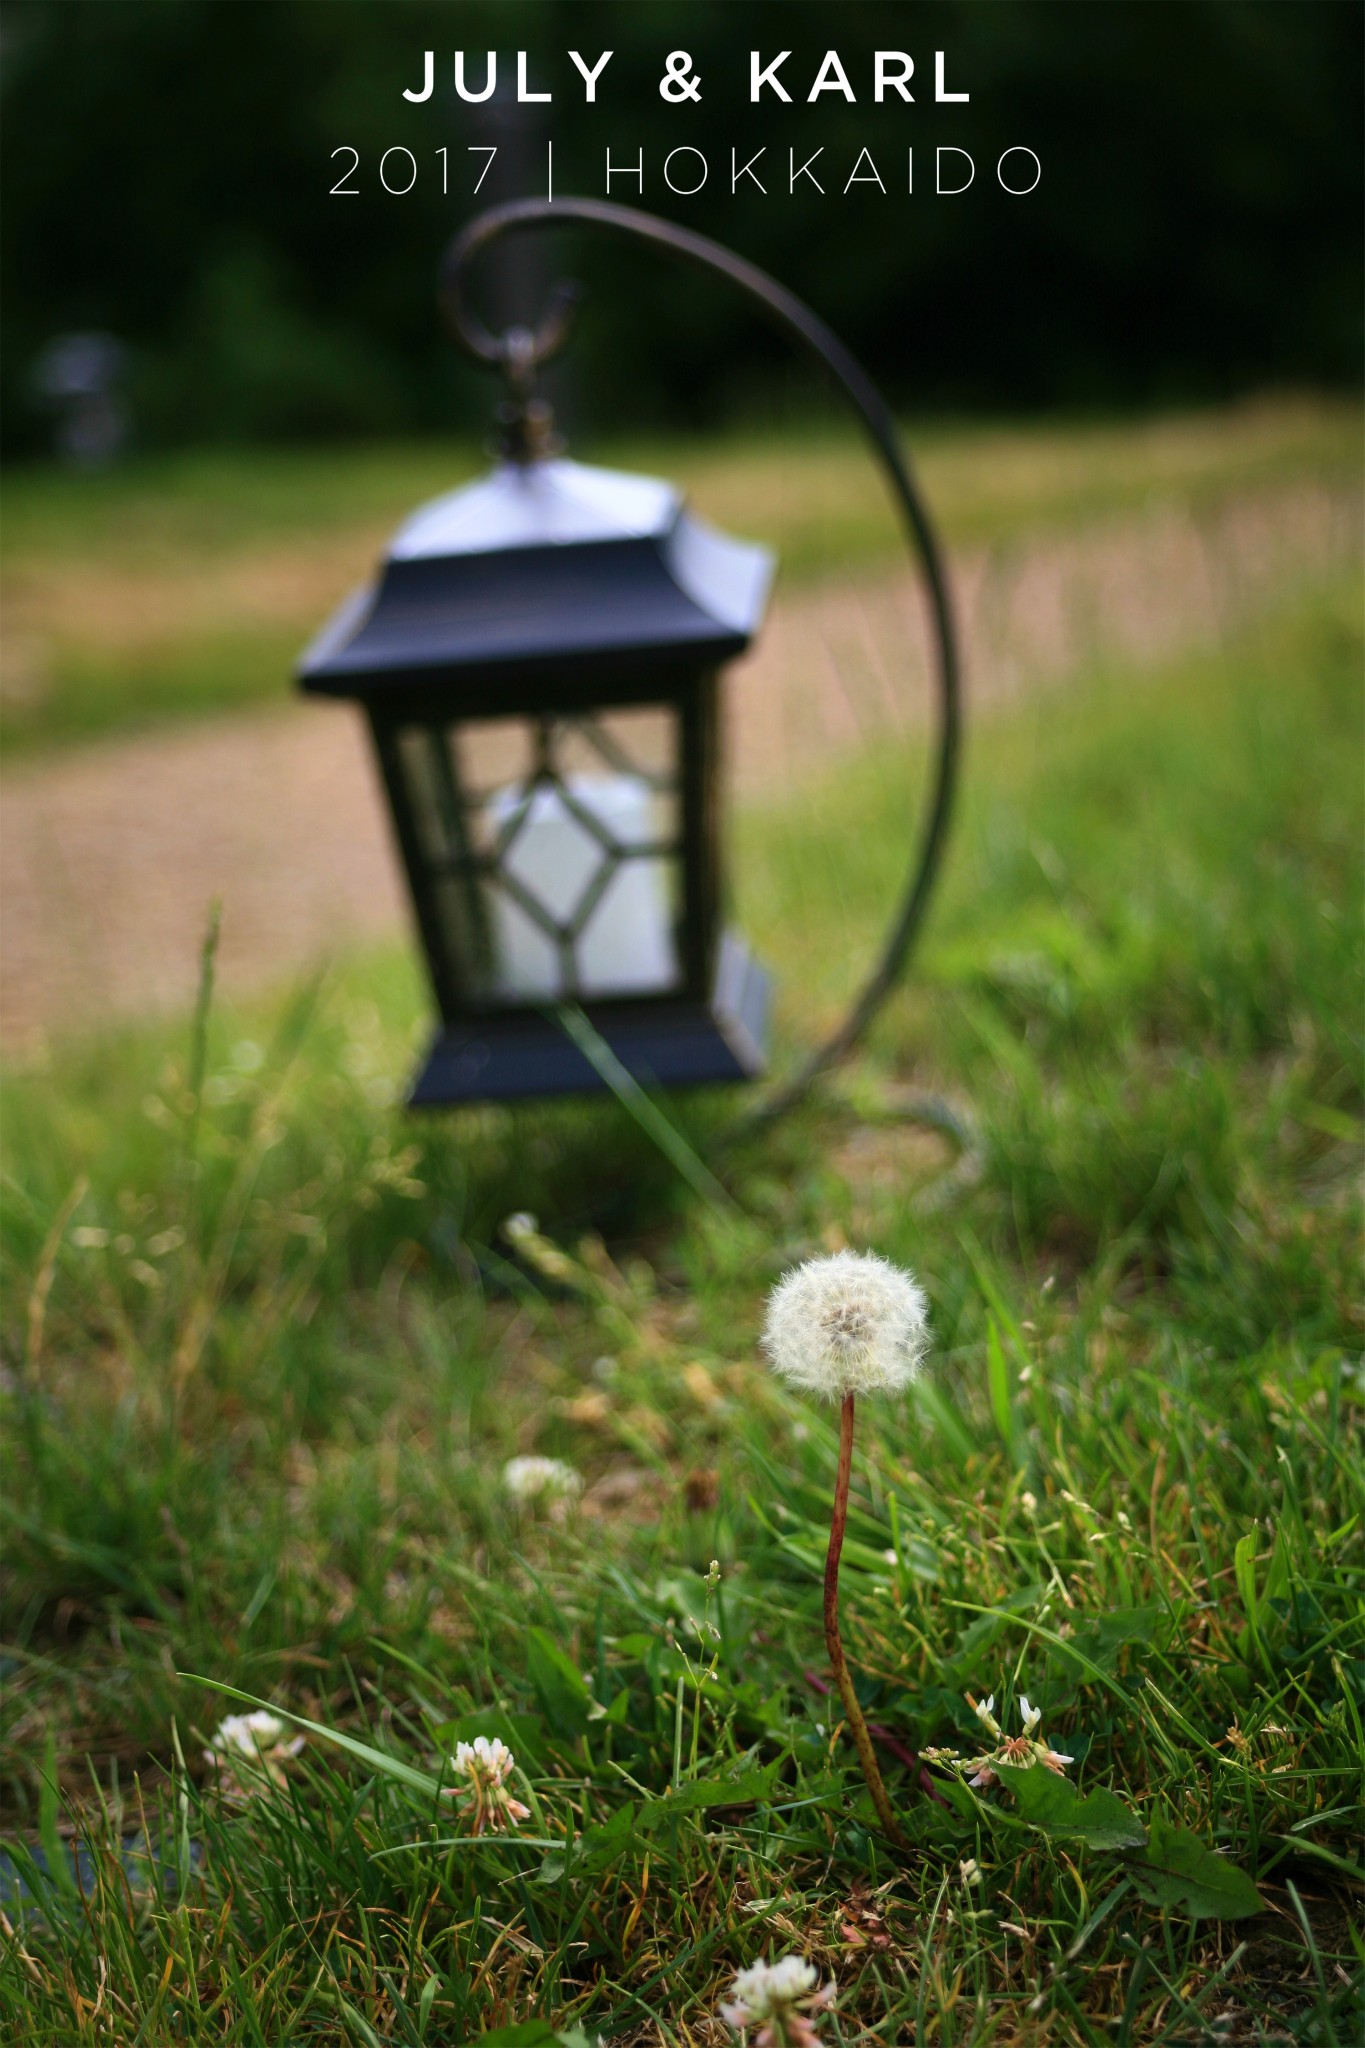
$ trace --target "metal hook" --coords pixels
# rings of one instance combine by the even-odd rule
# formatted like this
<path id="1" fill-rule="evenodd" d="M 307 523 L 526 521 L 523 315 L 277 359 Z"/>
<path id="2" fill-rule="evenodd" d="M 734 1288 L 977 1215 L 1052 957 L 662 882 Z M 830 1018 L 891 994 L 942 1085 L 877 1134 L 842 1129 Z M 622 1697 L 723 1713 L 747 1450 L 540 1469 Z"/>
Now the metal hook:
<path id="1" fill-rule="evenodd" d="M 574 223 L 625 234 L 726 279 L 808 352 L 846 398 L 864 430 L 903 517 L 906 539 L 925 582 L 935 643 L 938 710 L 937 759 L 919 843 L 879 956 L 842 1023 L 738 1127 L 743 1132 L 766 1122 L 800 1100 L 818 1074 L 844 1056 L 858 1041 L 905 969 L 922 926 L 942 858 L 956 789 L 962 718 L 958 652 L 945 570 L 936 534 L 899 443 L 895 422 L 883 398 L 859 363 L 818 316 L 776 280 L 721 245 L 661 218 L 605 201 L 574 199 L 509 201 L 478 216 L 451 242 L 440 268 L 439 305 L 455 340 L 478 359 L 504 368 L 510 378 L 531 373 L 563 344 L 581 294 L 577 285 L 561 284 L 552 292 L 542 322 L 526 343 L 492 335 L 467 307 L 464 276 L 480 251 L 500 235 Z"/>
<path id="2" fill-rule="evenodd" d="M 537 370 L 557 353 L 567 339 L 584 292 L 580 284 L 566 279 L 554 285 L 539 324 L 533 329 L 517 325 L 499 336 L 490 331 L 468 304 L 467 275 L 478 255 L 500 230 L 501 223 L 487 213 L 469 224 L 451 244 L 441 264 L 438 300 L 444 321 L 453 338 L 474 358 L 502 369 L 513 389 L 521 394 L 528 390 Z"/>

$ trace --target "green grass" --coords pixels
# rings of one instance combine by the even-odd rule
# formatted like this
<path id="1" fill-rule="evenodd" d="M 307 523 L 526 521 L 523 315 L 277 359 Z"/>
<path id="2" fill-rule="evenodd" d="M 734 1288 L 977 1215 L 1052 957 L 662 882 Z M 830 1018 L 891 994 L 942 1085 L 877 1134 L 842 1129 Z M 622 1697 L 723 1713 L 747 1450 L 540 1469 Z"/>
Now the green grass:
<path id="1" fill-rule="evenodd" d="M 339 450 L 215 452 L 138 459 L 116 472 L 88 477 L 35 468 L 6 478 L 3 556 L 7 619 L 0 739 L 10 758 L 239 706 L 286 703 L 295 657 L 341 597 L 370 570 L 395 524 L 418 503 L 471 477 L 481 462 L 470 442 Z M 1360 409 L 1341 402 L 1305 398 L 1125 424 L 909 425 L 905 431 L 936 519 L 951 545 L 1002 545 L 1050 528 L 1073 529 L 1091 519 L 1175 503 L 1200 516 L 1236 493 L 1328 481 L 1350 489 L 1359 477 Z M 777 546 L 788 578 L 800 579 L 895 558 L 898 531 L 874 471 L 854 436 L 817 425 L 796 434 L 604 444 L 574 450 L 581 458 L 677 476 L 712 519 Z"/>
<path id="2" fill-rule="evenodd" d="M 744 1962 L 799 1949 L 840 1982 L 827 2042 L 1349 2042 L 1359 2021 L 1365 1681 L 1360 1250 L 1360 590 L 1345 589 L 1159 673 L 1100 675 L 986 725 L 972 743 L 963 813 L 925 951 L 858 1062 L 764 1139 L 719 1149 L 730 1100 L 668 1104 L 680 1132 L 725 1175 L 734 1212 L 700 1198 L 621 1108 L 601 1103 L 406 1120 L 391 1105 L 420 1037 L 423 996 L 406 953 L 375 953 L 272 1005 L 209 1013 L 201 1069 L 187 1025 L 71 1045 L 5 1095 L 6 1818 L 18 1856 L 73 1829 L 91 1846 L 85 1893 L 36 1872 L 0 1962 L 0 2011 L 28 2042 L 456 2042 L 528 2020 L 626 2042 L 720 2042 L 714 2002 Z M 912 1854 L 888 1850 L 823 1691 L 818 1581 L 834 1471 L 831 1419 L 779 1390 L 754 1350 L 765 1290 L 792 1260 L 846 1240 L 913 1265 L 933 1302 L 933 1371 L 906 1403 L 863 1405 L 844 1581 L 844 1632 Z M 742 819 L 744 916 L 784 975 L 778 1032 L 786 1055 L 831 1013 L 899 875 L 911 758 L 883 752 L 802 798 Z M 199 1755 L 229 1701 L 184 1673 L 267 1699 L 378 1754 L 311 1737 L 283 1789 L 225 1803 Z M 943 1768 L 932 1800 L 903 1758 L 919 1746 L 978 1749 L 970 1692 L 1014 1727 L 1026 1691 L 1088 1805 L 1043 1780 L 973 1795 Z M 514 1837 L 466 1838 L 434 1785 L 455 1742 L 481 1730 L 512 1743 L 533 1817 Z M 505 1458 L 531 1449 L 572 1460 L 589 1491 L 564 1522 L 514 1513 L 498 1483 Z M 913 1111 L 926 1088 L 971 1113 L 970 1172 Z M 176 1878 L 158 1891 L 117 1844 L 147 1834 Z M 550 1249 L 515 1248 L 500 1228 L 512 1209 L 534 1211 Z"/>

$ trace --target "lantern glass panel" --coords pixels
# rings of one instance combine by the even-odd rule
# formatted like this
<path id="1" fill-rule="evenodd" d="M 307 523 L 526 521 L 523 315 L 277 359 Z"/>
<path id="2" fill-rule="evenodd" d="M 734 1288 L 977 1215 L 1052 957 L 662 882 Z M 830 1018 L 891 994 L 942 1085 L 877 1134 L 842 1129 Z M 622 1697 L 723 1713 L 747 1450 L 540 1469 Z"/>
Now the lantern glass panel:
<path id="1" fill-rule="evenodd" d="M 684 907 L 678 716 L 670 706 L 611 708 L 570 717 L 480 720 L 404 726 L 396 736 L 421 858 L 428 874 L 446 981 L 472 1007 L 512 1007 L 562 998 L 604 999 L 671 994 L 682 987 L 680 930 Z"/>

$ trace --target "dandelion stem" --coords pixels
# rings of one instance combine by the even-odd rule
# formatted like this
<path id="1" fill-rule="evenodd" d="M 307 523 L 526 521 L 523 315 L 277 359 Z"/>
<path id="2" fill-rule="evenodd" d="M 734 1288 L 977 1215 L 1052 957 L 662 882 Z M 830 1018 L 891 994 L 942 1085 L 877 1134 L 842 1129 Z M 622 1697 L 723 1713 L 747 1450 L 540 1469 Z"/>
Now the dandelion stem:
<path id="1" fill-rule="evenodd" d="M 856 1696 L 842 1646 L 838 1615 L 838 1588 L 840 1561 L 845 1531 L 851 1473 L 855 1415 L 855 1395 L 851 1392 L 844 1394 L 841 1411 L 840 1447 L 830 1535 L 824 1578 L 824 1623 L 826 1644 L 833 1677 L 854 1738 L 861 1769 L 879 1819 L 887 1837 L 899 1848 L 909 1846 L 893 1813 L 863 1714 Z"/>

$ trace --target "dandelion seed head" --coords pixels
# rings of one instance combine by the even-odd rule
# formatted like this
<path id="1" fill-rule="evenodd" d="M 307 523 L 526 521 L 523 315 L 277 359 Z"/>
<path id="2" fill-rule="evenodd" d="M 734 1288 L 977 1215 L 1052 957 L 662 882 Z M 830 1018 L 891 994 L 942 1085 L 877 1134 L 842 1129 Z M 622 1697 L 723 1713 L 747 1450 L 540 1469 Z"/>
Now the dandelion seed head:
<path id="1" fill-rule="evenodd" d="M 919 1374 L 928 1342 L 927 1302 L 913 1275 L 876 1255 L 842 1251 L 806 1262 L 786 1275 L 771 1295 L 761 1344 L 775 1372 L 791 1385 L 835 1402 L 850 1394 L 900 1391 Z"/>

